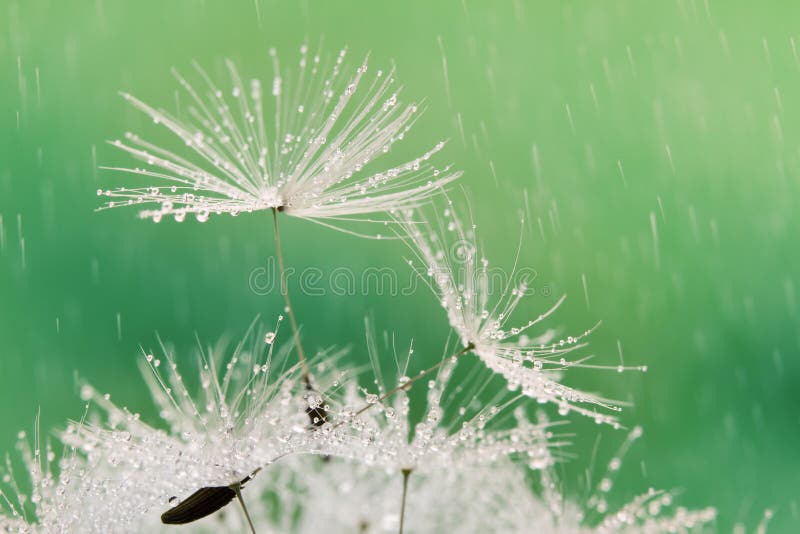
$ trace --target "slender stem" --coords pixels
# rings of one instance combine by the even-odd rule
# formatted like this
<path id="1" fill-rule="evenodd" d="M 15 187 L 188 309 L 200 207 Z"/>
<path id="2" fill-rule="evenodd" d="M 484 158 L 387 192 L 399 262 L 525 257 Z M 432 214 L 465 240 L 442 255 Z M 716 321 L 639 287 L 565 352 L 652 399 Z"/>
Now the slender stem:
<path id="1" fill-rule="evenodd" d="M 449 358 L 443 360 L 431 367 L 427 369 L 405 382 L 398 385 L 377 399 L 377 401 L 371 404 L 367 404 L 356 412 L 353 417 L 355 418 L 368 410 L 373 406 L 381 403 L 393 395 L 402 390 L 406 390 L 411 387 L 414 383 L 427 376 L 442 367 L 447 360 L 459 357 L 469 352 L 476 347 L 471 343 Z M 341 421 L 334 426 L 335 428 L 341 425 L 345 421 Z"/>
<path id="2" fill-rule="evenodd" d="M 280 237 L 278 218 L 278 210 L 273 207 L 274 236 L 278 265 L 280 273 L 281 291 L 284 297 L 287 312 L 289 317 L 295 343 L 297 348 L 298 356 L 300 362 L 303 370 L 303 376 L 307 385 L 310 385 L 309 371 L 304 351 L 303 350 L 300 338 L 299 331 L 288 291 L 288 285 L 286 277 Z"/>
<path id="3" fill-rule="evenodd" d="M 241 493 L 241 484 L 237 484 L 232 487 L 236 493 L 239 502 L 244 512 L 245 516 L 250 528 L 251 534 L 256 534 L 256 531 L 248 511 L 242 496 Z"/>
<path id="4" fill-rule="evenodd" d="M 402 495 L 400 515 L 399 534 L 403 534 L 404 529 L 405 515 L 407 492 L 408 486 L 408 482 L 412 469 L 402 469 L 403 481 L 403 490 Z"/>

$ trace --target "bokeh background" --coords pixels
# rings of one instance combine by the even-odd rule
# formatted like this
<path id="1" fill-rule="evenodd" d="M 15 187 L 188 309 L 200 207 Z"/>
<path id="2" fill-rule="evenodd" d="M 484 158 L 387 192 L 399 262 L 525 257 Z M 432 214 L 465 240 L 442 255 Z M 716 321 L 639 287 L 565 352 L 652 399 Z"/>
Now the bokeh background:
<path id="1" fill-rule="evenodd" d="M 75 380 L 87 379 L 125 405 L 153 414 L 135 364 L 141 347 L 155 347 L 157 332 L 190 355 L 195 334 L 205 342 L 241 334 L 257 313 L 272 323 L 282 307 L 279 294 L 255 295 L 247 280 L 273 251 L 268 214 L 215 218 L 206 223 L 141 222 L 128 210 L 97 213 L 96 189 L 130 184 L 132 179 L 97 168 L 126 161 L 104 142 L 130 130 L 169 139 L 117 95 L 120 89 L 173 110 L 176 86 L 169 68 L 188 70 L 193 59 L 221 78 L 223 58 L 233 58 L 248 75 L 269 78 L 267 49 L 273 45 L 288 64 L 305 41 L 334 53 L 346 45 L 354 61 L 369 52 L 374 67 L 396 64 L 406 98 L 424 99 L 428 111 L 388 159 L 410 157 L 442 138 L 450 140 L 442 158 L 460 167 L 487 252 L 495 265 L 510 265 L 522 230 L 522 264 L 535 268 L 537 294 L 524 305 L 535 316 L 563 293 L 569 296 L 550 325 L 577 333 L 602 320 L 590 343 L 598 363 L 618 364 L 620 346 L 626 363 L 648 365 L 647 374 L 577 370 L 569 382 L 633 403 L 622 416 L 626 426 L 643 425 L 646 434 L 628 456 L 613 496 L 619 502 L 651 487 L 678 489 L 681 505 L 719 507 L 721 532 L 741 522 L 752 529 L 766 508 L 774 508 L 773 532 L 792 532 L 800 520 L 800 361 L 800 255 L 798 251 L 800 169 L 800 5 L 787 2 L 694 1 L 502 2 L 408 0 L 404 2 L 147 0 L 0 0 L 0 451 L 12 451 L 19 430 L 30 430 L 38 410 L 45 430 L 83 413 Z M 363 364 L 364 315 L 371 314 L 377 327 L 415 344 L 418 369 L 437 360 L 447 335 L 446 321 L 432 295 L 422 290 L 413 295 L 294 296 L 308 346 L 351 345 L 354 359 Z M 401 243 L 366 241 L 288 218 L 283 224 L 288 262 L 297 268 L 388 267 L 406 273 Z M 563 468 L 577 495 L 594 446 L 602 465 L 626 435 L 579 419 L 572 424 L 574 460 Z M 521 228 L 518 211 L 530 214 Z"/>

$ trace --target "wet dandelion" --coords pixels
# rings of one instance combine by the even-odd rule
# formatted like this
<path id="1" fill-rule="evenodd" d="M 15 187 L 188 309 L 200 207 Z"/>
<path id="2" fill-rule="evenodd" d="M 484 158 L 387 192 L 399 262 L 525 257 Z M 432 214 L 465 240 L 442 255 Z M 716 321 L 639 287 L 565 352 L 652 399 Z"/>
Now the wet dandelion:
<path id="1" fill-rule="evenodd" d="M 198 66 L 194 66 L 205 88 L 199 90 L 176 72 L 175 76 L 192 103 L 188 117 L 182 118 L 150 106 L 128 94 L 122 94 L 127 101 L 174 134 L 183 146 L 173 150 L 153 144 L 132 132 L 112 144 L 148 165 L 143 168 L 112 168 L 167 184 L 98 190 L 99 196 L 111 199 L 103 207 L 137 206 L 145 208 L 139 216 L 157 221 L 169 215 L 182 222 L 189 214 L 204 222 L 213 214 L 232 214 L 270 209 L 327 225 L 339 219 L 369 215 L 420 205 L 438 193 L 439 189 L 459 177 L 460 173 L 430 165 L 430 159 L 445 146 L 440 141 L 429 151 L 409 161 L 376 171 L 366 169 L 406 136 L 420 111 L 418 104 L 401 104 L 394 71 L 377 70 L 370 78 L 367 59 L 353 71 L 347 67 L 345 49 L 332 61 L 321 54 L 312 54 L 304 44 L 294 70 L 283 75 L 276 52 L 270 50 L 273 72 L 270 95 L 265 98 L 261 81 L 254 79 L 245 84 L 232 62 L 227 62 L 231 87 L 223 90 Z"/>
<path id="2" fill-rule="evenodd" d="M 566 358 L 585 346 L 585 339 L 592 331 L 556 340 L 554 330 L 548 329 L 533 337 L 528 335 L 563 304 L 564 297 L 536 317 L 518 325 L 510 325 L 511 318 L 521 301 L 528 293 L 528 279 L 514 280 L 518 270 L 519 253 L 508 276 L 500 289 L 493 287 L 488 259 L 481 255 L 474 224 L 466 225 L 456 214 L 453 202 L 449 200 L 440 217 L 429 220 L 422 211 L 409 210 L 402 215 L 405 238 L 413 254 L 410 264 L 436 295 L 447 314 L 450 324 L 467 350 L 475 354 L 487 367 L 505 378 L 509 388 L 543 403 L 557 403 L 561 416 L 573 411 L 593 418 L 599 423 L 617 424 L 615 417 L 584 406 L 591 405 L 613 412 L 620 411 L 619 404 L 593 394 L 573 389 L 561 383 L 562 374 L 573 368 L 605 368 L 587 364 L 587 357 Z M 643 366 L 622 369 L 644 370 Z M 618 366 L 607 368 L 621 370 Z"/>

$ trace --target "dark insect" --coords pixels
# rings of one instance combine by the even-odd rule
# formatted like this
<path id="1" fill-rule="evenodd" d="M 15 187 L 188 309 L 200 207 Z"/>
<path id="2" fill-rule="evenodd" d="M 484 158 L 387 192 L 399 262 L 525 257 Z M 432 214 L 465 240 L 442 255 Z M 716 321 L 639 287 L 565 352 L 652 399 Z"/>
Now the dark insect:
<path id="1" fill-rule="evenodd" d="M 207 516 L 217 511 L 231 502 L 237 495 L 236 491 L 229 486 L 214 486 L 201 488 L 179 504 L 161 515 L 161 521 L 165 524 L 184 524 L 192 522 Z"/>
<path id="2" fill-rule="evenodd" d="M 308 406 L 305 411 L 309 417 L 310 421 L 313 426 L 320 427 L 324 425 L 328 420 L 328 412 L 323 408 L 324 400 L 321 399 L 318 405 L 313 406 Z M 306 390 L 312 393 L 317 393 L 307 375 L 305 381 Z"/>
<path id="3" fill-rule="evenodd" d="M 327 421 L 328 415 L 326 411 L 322 406 L 315 407 L 311 408 L 310 406 L 306 408 L 306 412 L 308 415 L 312 425 L 318 427 L 323 426 Z"/>

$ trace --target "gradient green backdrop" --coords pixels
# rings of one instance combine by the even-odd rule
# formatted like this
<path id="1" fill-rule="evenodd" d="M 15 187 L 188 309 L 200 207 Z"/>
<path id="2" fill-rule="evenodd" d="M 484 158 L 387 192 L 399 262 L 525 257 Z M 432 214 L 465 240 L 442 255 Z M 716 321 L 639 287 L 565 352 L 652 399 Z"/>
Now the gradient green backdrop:
<path id="1" fill-rule="evenodd" d="M 487 251 L 495 264 L 510 265 L 519 235 L 518 210 L 529 204 L 530 218 L 525 228 L 523 263 L 537 269 L 536 288 L 552 292 L 525 304 L 533 316 L 564 292 L 569 298 L 550 324 L 574 333 L 603 320 L 590 342 L 599 361 L 616 365 L 618 339 L 627 364 L 648 364 L 649 373 L 575 372 L 571 382 L 635 404 L 622 416 L 626 425 L 642 424 L 646 435 L 625 461 L 616 501 L 652 487 L 678 488 L 682 505 L 719 507 L 722 531 L 741 521 L 752 527 L 766 507 L 776 508 L 773 532 L 790 532 L 797 526 L 800 489 L 800 415 L 798 202 L 800 189 L 800 7 L 789 2 L 675 1 L 461 2 L 418 0 L 400 2 L 148 0 L 0 0 L 0 210 L 3 240 L 0 253 L 0 450 L 12 450 L 18 430 L 31 428 L 38 409 L 45 430 L 82 415 L 75 377 L 84 377 L 122 403 L 153 414 L 134 365 L 140 346 L 154 347 L 157 333 L 190 351 L 195 333 L 207 343 L 225 334 L 238 336 L 258 312 L 271 322 L 281 308 L 279 295 L 259 296 L 248 290 L 248 276 L 273 250 L 268 215 L 212 218 L 209 223 L 145 223 L 128 210 L 95 213 L 97 188 L 130 184 L 132 180 L 95 167 L 126 161 L 105 143 L 129 129 L 167 139 L 116 94 L 122 89 L 158 106 L 173 107 L 175 84 L 168 71 L 196 60 L 221 76 L 223 58 L 233 58 L 248 75 L 269 76 L 267 48 L 274 45 L 289 64 L 305 39 L 332 52 L 345 45 L 358 58 L 370 51 L 373 66 L 396 64 L 406 97 L 426 98 L 427 113 L 391 157 L 411 156 L 440 139 L 451 139 L 442 159 L 462 169 Z M 378 327 L 415 341 L 419 367 L 435 361 L 447 334 L 445 319 L 432 296 L 423 290 L 412 296 L 294 297 L 309 346 L 350 345 L 363 363 L 364 315 L 372 313 Z M 297 267 L 393 267 L 405 273 L 401 243 L 364 241 L 288 218 L 284 224 L 288 262 Z M 575 493 L 599 431 L 601 459 L 605 461 L 625 434 L 575 420 L 575 459 L 565 469 Z"/>

